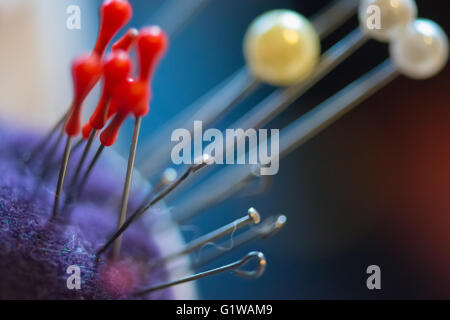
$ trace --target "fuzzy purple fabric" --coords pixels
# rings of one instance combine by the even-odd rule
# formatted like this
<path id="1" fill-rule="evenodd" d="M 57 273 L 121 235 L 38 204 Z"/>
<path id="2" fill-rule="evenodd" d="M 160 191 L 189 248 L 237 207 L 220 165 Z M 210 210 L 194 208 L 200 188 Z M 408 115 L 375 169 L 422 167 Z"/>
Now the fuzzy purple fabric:
<path id="1" fill-rule="evenodd" d="M 105 256 L 96 258 L 95 253 L 116 227 L 117 209 L 108 199 L 120 193 L 122 185 L 124 168 L 117 169 L 117 163 L 107 151 L 94 171 L 84 194 L 74 206 L 60 212 L 66 221 L 57 223 L 49 223 L 56 181 L 56 169 L 46 180 L 41 181 L 36 173 L 49 163 L 35 161 L 29 166 L 24 165 L 22 157 L 34 147 L 41 137 L 2 125 L 0 129 L 0 299 L 123 299 L 134 298 L 131 293 L 158 283 L 167 281 L 168 276 L 166 270 L 152 271 L 148 270 L 148 260 L 161 256 L 147 228 L 142 222 L 134 224 L 124 235 L 121 261 L 113 263 Z M 71 264 L 81 268 L 81 290 L 69 289 L 67 285 L 68 274 L 67 269 Z M 170 289 L 158 291 L 141 298 L 156 299 L 169 299 L 173 297 Z M 71 162 L 72 171 L 79 155 L 75 153 Z M 54 154 L 61 155 L 62 149 Z M 45 156 L 43 151 L 39 158 Z M 69 174 L 66 181 L 70 181 Z"/>

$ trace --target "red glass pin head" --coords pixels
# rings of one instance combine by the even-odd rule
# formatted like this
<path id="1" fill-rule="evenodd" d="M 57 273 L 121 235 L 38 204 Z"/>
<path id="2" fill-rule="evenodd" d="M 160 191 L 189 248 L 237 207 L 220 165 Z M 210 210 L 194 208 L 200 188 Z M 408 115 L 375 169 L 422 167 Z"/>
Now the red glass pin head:
<path id="1" fill-rule="evenodd" d="M 118 102 L 113 97 L 110 102 L 110 104 L 108 110 L 107 118 L 109 119 L 117 112 L 118 108 Z"/>
<path id="2" fill-rule="evenodd" d="M 95 85 L 101 75 L 101 62 L 99 58 L 96 54 L 91 54 L 87 55 L 81 55 L 74 59 L 72 66 L 72 75 L 74 91 L 74 97 L 71 109 L 71 113 L 67 121 L 65 129 L 66 133 L 70 136 L 74 136 L 80 133 L 81 109 L 83 101 Z"/>
<path id="3" fill-rule="evenodd" d="M 128 115 L 129 114 L 116 113 L 114 117 L 107 127 L 101 132 L 100 136 L 100 140 L 101 144 L 107 147 L 109 147 L 113 145 L 116 141 L 121 127 L 123 123 L 126 119 Z"/>
<path id="4" fill-rule="evenodd" d="M 112 45 L 112 51 L 121 50 L 128 52 L 130 51 L 132 47 L 135 43 L 137 39 L 139 34 L 138 30 L 134 28 L 130 28 L 121 38 Z"/>
<path id="5" fill-rule="evenodd" d="M 80 102 L 84 100 L 88 94 L 92 89 L 100 78 L 102 69 L 101 62 L 97 55 L 87 54 L 82 54 L 75 58 L 72 63 L 71 67 L 72 77 L 74 89 L 74 99 L 76 102 Z"/>
<path id="6" fill-rule="evenodd" d="M 84 126 L 83 124 L 82 130 L 82 134 L 83 138 L 87 140 L 90 136 L 93 129 L 93 128 L 90 123 L 91 122 L 87 122 Z"/>
<path id="7" fill-rule="evenodd" d="M 128 54 L 124 51 L 120 50 L 116 50 L 108 54 L 103 64 L 103 77 L 104 81 L 102 93 L 98 104 L 90 119 L 91 126 L 97 130 L 103 128 L 106 123 L 108 116 L 108 110 L 114 90 L 122 83 L 126 81 L 130 74 L 132 69 L 132 63 Z"/>
<path id="8" fill-rule="evenodd" d="M 115 35 L 122 27 L 128 23 L 131 18 L 132 14 L 132 8 L 130 4 L 127 0 L 105 0 L 102 4 L 100 10 L 100 27 L 97 42 L 93 52 L 102 57 L 108 44 Z"/>
<path id="9" fill-rule="evenodd" d="M 118 109 L 117 112 L 126 113 L 131 113 L 135 114 L 136 107 L 140 105 L 144 102 L 150 100 L 150 91 L 148 85 L 143 81 L 130 79 L 118 87 L 116 97 L 118 105 Z"/>
<path id="10" fill-rule="evenodd" d="M 116 104 L 117 111 L 111 123 L 102 132 L 100 136 L 100 140 L 103 145 L 108 146 L 113 145 L 116 141 L 118 134 L 123 123 L 129 115 L 133 114 L 136 117 L 143 116 L 145 111 L 148 110 L 147 105 L 150 97 L 150 93 L 146 82 L 133 80 L 129 78 L 126 82 L 119 85 L 114 94 L 113 99 L 113 103 Z"/>
<path id="11" fill-rule="evenodd" d="M 130 58 L 128 54 L 124 51 L 120 50 L 116 50 L 108 54 L 103 64 L 104 88 L 105 91 L 110 97 L 113 93 L 113 91 L 120 83 L 125 82 L 130 75 L 132 70 L 132 63 Z"/>
<path id="12" fill-rule="evenodd" d="M 139 79 L 146 82 L 150 83 L 153 74 L 157 64 L 166 51 L 168 46 L 168 39 L 165 33 L 160 27 L 156 26 L 149 26 L 151 27 L 146 27 L 140 30 L 137 42 L 137 46 L 140 66 L 139 73 Z"/>

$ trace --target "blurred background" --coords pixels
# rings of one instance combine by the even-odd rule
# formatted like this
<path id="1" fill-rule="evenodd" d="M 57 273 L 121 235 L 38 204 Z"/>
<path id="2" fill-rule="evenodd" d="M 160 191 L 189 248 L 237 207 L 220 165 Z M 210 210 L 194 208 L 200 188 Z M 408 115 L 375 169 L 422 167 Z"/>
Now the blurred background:
<path id="1" fill-rule="evenodd" d="M 250 196 L 237 195 L 199 214 L 180 227 L 187 241 L 244 215 L 250 206 L 257 208 L 263 217 L 279 213 L 285 214 L 289 218 L 286 227 L 271 239 L 257 242 L 230 252 L 207 267 L 217 266 L 238 259 L 251 250 L 263 250 L 268 260 L 267 271 L 261 279 L 252 281 L 224 275 L 198 281 L 200 297 L 211 299 L 235 299 L 450 298 L 450 126 L 450 66 L 434 78 L 423 82 L 399 78 L 313 139 L 281 161 L 279 173 L 272 179 L 270 188 L 261 194 Z M 89 51 L 95 41 L 98 21 L 97 9 L 101 1 L 73 0 L 0 0 L 0 118 L 26 126 L 46 129 L 63 113 L 71 100 L 70 60 L 79 53 Z M 330 2 L 326 0 L 208 0 L 184 27 L 172 37 L 169 51 L 155 74 L 151 114 L 145 119 L 141 135 L 141 145 L 167 121 L 244 65 L 242 42 L 247 27 L 256 16 L 270 9 L 282 8 L 293 9 L 309 18 Z M 388 55 L 387 45 L 372 40 L 265 128 L 282 128 L 384 60 Z M 131 26 L 160 23 L 163 27 L 170 28 L 170 21 L 180 13 L 161 10 L 170 1 L 156 0 L 130 0 L 135 10 Z M 419 16 L 436 21 L 449 34 L 448 1 L 417 0 Z M 264 86 L 236 108 L 214 127 L 222 129 L 250 109 L 275 88 Z M 382 289 L 369 291 L 366 286 L 366 268 L 371 264 L 380 265 Z M 354 15 L 346 24 L 322 42 L 323 52 L 359 24 Z M 81 7 L 81 30 L 67 30 L 66 25 L 66 8 L 73 3 Z M 167 206 L 182 210 L 179 206 L 188 201 L 182 194 L 168 201 Z M 124 156 L 128 153 L 129 137 L 124 137 L 116 147 Z M 95 94 L 88 99 L 88 105 L 95 106 Z M 131 121 L 127 127 L 131 137 Z M 177 0 L 181 2 L 199 0 Z"/>

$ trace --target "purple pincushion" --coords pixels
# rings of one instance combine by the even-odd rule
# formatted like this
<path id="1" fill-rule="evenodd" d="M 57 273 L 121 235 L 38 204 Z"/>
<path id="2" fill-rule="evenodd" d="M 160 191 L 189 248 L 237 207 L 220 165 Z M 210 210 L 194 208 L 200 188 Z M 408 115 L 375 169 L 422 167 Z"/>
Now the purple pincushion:
<path id="1" fill-rule="evenodd" d="M 124 233 L 121 262 L 112 263 L 105 257 L 98 258 L 94 254 L 116 227 L 117 219 L 117 210 L 109 200 L 112 196 L 120 194 L 123 176 L 111 154 L 106 152 L 94 171 L 86 191 L 73 207 L 59 212 L 67 220 L 63 223 L 49 223 L 56 180 L 54 173 L 46 181 L 40 181 L 36 173 L 42 165 L 48 165 L 38 161 L 33 165 L 26 167 L 22 159 L 23 155 L 31 150 L 39 140 L 34 134 L 21 132 L 3 126 L 0 130 L 0 299 L 122 299 L 133 298 L 131 293 L 158 283 L 167 281 L 168 275 L 165 270 L 152 271 L 148 270 L 148 261 L 159 256 L 160 253 L 146 225 L 142 222 L 135 223 Z M 81 271 L 81 290 L 69 289 L 67 285 L 68 274 L 67 267 L 77 265 Z M 169 289 L 155 292 L 144 297 L 150 299 L 169 299 L 174 297 Z M 78 159 L 79 154 L 74 154 L 71 162 L 72 170 Z M 56 154 L 63 154 L 60 149 Z M 66 181 L 70 181 L 69 174 Z"/>

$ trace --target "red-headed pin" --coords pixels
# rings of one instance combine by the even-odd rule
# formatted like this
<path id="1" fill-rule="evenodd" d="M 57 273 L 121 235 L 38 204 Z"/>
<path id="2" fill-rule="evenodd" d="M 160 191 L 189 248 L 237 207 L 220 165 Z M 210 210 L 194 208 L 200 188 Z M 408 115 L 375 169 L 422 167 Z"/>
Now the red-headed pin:
<path id="1" fill-rule="evenodd" d="M 89 121 L 90 125 L 96 130 L 100 130 L 105 126 L 107 119 L 109 106 L 114 92 L 118 86 L 125 82 L 130 76 L 132 69 L 132 63 L 128 54 L 124 51 L 117 50 L 110 53 L 107 57 L 103 65 L 103 73 L 104 81 L 102 93 L 98 104 Z"/>
<path id="2" fill-rule="evenodd" d="M 59 174 L 52 215 L 52 219 L 56 218 L 59 208 L 59 200 L 63 187 L 71 151 L 71 145 L 73 137 L 79 134 L 81 129 L 81 112 L 83 101 L 95 85 L 99 79 L 101 74 L 101 59 L 109 43 L 119 30 L 131 19 L 132 13 L 132 8 L 130 4 L 127 0 L 105 0 L 100 7 L 100 28 L 95 46 L 91 54 L 87 56 L 83 55 L 76 58 L 72 64 L 72 74 L 74 82 L 74 99 L 68 115 L 67 121 L 65 121 L 65 131 L 67 135 L 67 140 Z"/>
<path id="3" fill-rule="evenodd" d="M 159 61 L 165 53 L 167 49 L 168 45 L 168 40 L 166 35 L 160 27 L 156 26 L 149 26 L 151 27 L 146 27 L 140 30 L 139 35 L 137 41 L 137 47 L 139 59 L 139 80 L 147 82 L 150 86 L 153 74 Z"/>
<path id="4" fill-rule="evenodd" d="M 137 118 L 141 118 L 141 113 L 147 104 L 150 97 L 150 92 L 146 83 L 132 79 L 129 79 L 121 84 L 117 89 L 114 96 L 114 102 L 117 106 L 117 110 L 113 119 L 106 129 L 101 132 L 100 139 L 101 143 L 105 146 L 110 146 L 114 144 L 118 136 L 119 131 L 123 123 L 129 115 L 133 115 Z"/>
<path id="5" fill-rule="evenodd" d="M 105 52 L 107 46 L 112 39 L 122 27 L 128 23 L 132 15 L 132 8 L 130 4 L 127 0 L 105 0 L 100 7 L 100 26 L 96 44 L 92 52 L 91 56 L 95 56 L 101 59 Z M 79 126 L 79 122 L 81 118 L 81 108 L 78 109 L 80 110 L 72 111 L 73 119 L 68 119 L 66 126 L 66 134 L 78 134 L 80 130 Z M 120 40 L 125 39 L 124 42 L 132 44 L 134 37 L 127 34 Z M 94 86 L 99 79 L 98 76 L 93 84 Z M 87 95 L 93 87 L 92 86 L 85 95 Z M 119 42 L 118 46 L 125 45 L 120 43 Z M 72 125 L 68 123 L 72 121 Z M 83 98 L 84 101 L 85 96 Z"/>
<path id="6" fill-rule="evenodd" d="M 90 136 L 93 129 L 93 128 L 89 121 L 83 126 L 82 130 L 83 140 L 85 139 L 85 140 L 89 139 Z M 118 108 L 117 107 L 117 103 L 115 100 L 111 100 L 108 109 L 107 116 L 107 120 L 108 120 L 115 114 L 116 114 Z"/>
<path id="7" fill-rule="evenodd" d="M 102 67 L 103 77 L 103 89 L 97 106 L 89 120 L 89 125 L 83 127 L 83 136 L 88 135 L 88 140 L 75 172 L 73 176 L 71 185 L 73 188 L 76 184 L 80 173 L 98 130 L 102 129 L 106 123 L 107 119 L 110 102 L 115 89 L 121 84 L 124 83 L 131 73 L 132 69 L 132 63 L 130 57 L 125 51 L 119 50 L 115 50 L 107 55 Z"/>
<path id="8" fill-rule="evenodd" d="M 118 86 L 112 98 L 110 106 L 115 110 L 109 112 L 116 114 L 113 119 L 100 135 L 100 141 L 101 143 L 82 178 L 79 188 L 79 192 L 81 193 L 93 169 L 105 147 L 111 147 L 116 141 L 118 134 L 123 123 L 130 115 L 134 114 L 134 110 L 141 109 L 140 105 L 147 102 L 149 98 L 149 91 L 145 83 L 128 78 L 127 80 Z M 135 128 L 135 132 L 139 130 L 140 125 L 138 124 Z M 137 135 L 137 134 L 133 134 L 133 142 Z"/>
<path id="9" fill-rule="evenodd" d="M 133 28 L 130 28 L 119 40 L 112 45 L 112 51 L 120 50 L 124 51 L 129 52 L 135 43 L 137 39 L 139 33 L 137 29 Z"/>
<path id="10" fill-rule="evenodd" d="M 132 85 L 131 89 L 145 87 L 146 95 L 144 100 L 138 101 L 136 100 L 132 111 L 135 117 L 135 123 L 131 149 L 130 150 L 127 171 L 122 196 L 117 228 L 119 231 L 126 220 L 126 218 L 133 171 L 138 138 L 142 117 L 148 113 L 149 109 L 149 103 L 151 95 L 150 90 L 150 86 L 153 74 L 159 61 L 166 52 L 168 45 L 168 40 L 166 35 L 159 26 L 150 26 L 140 30 L 137 42 L 137 46 L 139 61 L 139 79 Z M 122 236 L 120 236 L 114 241 L 113 258 L 117 258 L 120 252 Z M 119 108 L 122 106 L 119 102 Z"/>
<path id="11" fill-rule="evenodd" d="M 122 51 L 129 52 L 137 40 L 138 34 L 139 34 L 138 30 L 134 28 L 130 28 L 123 36 L 112 45 L 112 52 Z M 82 129 L 82 135 L 84 139 L 88 140 L 91 135 L 91 133 L 94 128 L 90 122 L 87 122 Z M 114 104 L 112 107 L 110 102 L 110 105 L 106 108 L 107 110 L 106 120 L 109 120 L 112 115 L 114 115 L 117 109 Z M 96 129 L 101 129 L 103 126 L 102 127 Z M 111 99 L 108 100 L 111 102 Z"/>
<path id="12" fill-rule="evenodd" d="M 105 0 L 102 4 L 100 8 L 100 27 L 98 37 L 93 52 L 102 57 L 109 43 L 119 30 L 128 23 L 131 18 L 132 14 L 132 7 L 127 0 Z"/>
<path id="13" fill-rule="evenodd" d="M 81 121 L 81 113 L 82 105 L 86 97 L 95 85 L 100 77 L 102 70 L 101 62 L 99 58 L 96 54 L 91 54 L 89 55 L 82 55 L 76 58 L 75 59 L 72 64 L 72 75 L 74 91 L 74 98 L 70 109 L 71 111 L 65 125 L 65 131 L 68 136 L 75 136 L 80 133 Z"/>
<path id="14" fill-rule="evenodd" d="M 70 158 L 71 149 L 71 145 L 73 137 L 79 134 L 80 126 L 81 108 L 84 100 L 97 81 L 101 74 L 101 64 L 100 60 L 96 54 L 92 54 L 88 55 L 81 55 L 74 60 L 72 64 L 72 73 L 74 92 L 74 97 L 71 108 L 71 112 L 65 126 L 65 131 L 67 135 L 67 140 L 59 174 L 57 186 L 55 194 L 55 198 L 52 215 L 52 220 L 56 217 L 58 212 L 60 195 L 63 187 L 67 169 L 68 162 Z"/>
<path id="15" fill-rule="evenodd" d="M 105 147 L 113 145 L 118 137 L 118 134 L 123 123 L 130 114 L 134 114 L 135 120 L 131 149 L 129 156 L 126 176 L 123 190 L 118 223 L 118 230 L 122 226 L 126 219 L 133 169 L 142 117 L 148 113 L 151 94 L 150 88 L 151 78 L 158 62 L 166 51 L 168 44 L 167 35 L 158 27 L 155 26 L 142 29 L 139 33 L 137 41 L 137 46 L 140 66 L 139 71 L 139 77 L 137 80 L 129 79 L 118 87 L 113 97 L 110 109 L 118 110 L 110 124 L 102 132 L 100 136 L 101 143 L 83 178 L 80 189 L 83 188 L 91 171 Z M 115 258 L 119 255 L 121 243 L 121 237 L 118 237 L 114 244 L 113 258 Z"/>
<path id="16" fill-rule="evenodd" d="M 92 53 L 93 57 L 97 55 L 98 59 L 102 59 L 107 46 L 116 33 L 131 19 L 132 13 L 132 8 L 130 4 L 127 0 L 105 0 L 100 7 L 100 21 L 101 21 L 98 35 L 96 43 Z M 69 109 L 45 137 L 39 145 L 37 145 L 25 160 L 27 164 L 38 155 L 37 154 L 41 153 L 53 136 L 66 121 L 70 114 L 73 110 Z M 128 42 L 133 41 L 133 34 L 136 31 L 128 31 L 130 32 L 118 46 L 126 46 Z M 59 145 L 55 145 L 52 149 L 54 149 Z M 98 81 L 98 77 L 94 84 Z M 89 93 L 90 89 L 86 94 L 87 95 Z"/>
<path id="17" fill-rule="evenodd" d="M 127 170 L 122 196 L 117 229 L 120 229 L 126 220 L 127 211 L 133 171 L 138 139 L 142 117 L 148 113 L 149 109 L 149 103 L 151 96 L 150 84 L 155 68 L 167 49 L 168 45 L 168 39 L 164 32 L 158 26 L 151 26 L 140 30 L 137 42 L 137 46 L 139 61 L 139 77 L 137 81 L 128 82 L 124 87 L 125 92 L 122 94 L 118 90 L 118 111 L 116 116 L 118 122 L 116 126 L 120 126 L 123 118 L 120 113 L 124 111 L 133 113 L 135 118 L 135 122 L 131 147 L 129 155 Z M 121 236 L 114 241 L 113 258 L 117 258 L 120 252 L 121 242 Z M 107 129 L 102 134 L 100 139 L 107 140 L 113 138 L 114 141 L 116 136 Z M 126 105 L 133 106 L 131 110 L 127 110 L 123 109 Z M 111 125 L 115 125 L 114 119 Z"/>

